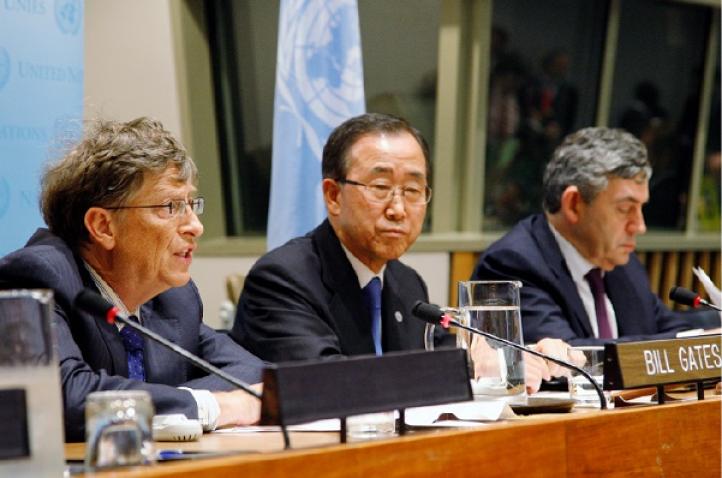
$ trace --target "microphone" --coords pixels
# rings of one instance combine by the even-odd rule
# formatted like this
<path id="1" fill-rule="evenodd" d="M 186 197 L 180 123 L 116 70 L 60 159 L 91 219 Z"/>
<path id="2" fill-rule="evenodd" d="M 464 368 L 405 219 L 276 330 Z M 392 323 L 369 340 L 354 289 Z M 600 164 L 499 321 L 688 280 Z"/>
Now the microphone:
<path id="1" fill-rule="evenodd" d="M 601 409 L 607 409 L 607 404 L 602 390 L 598 383 L 592 378 L 590 374 L 581 368 L 566 361 L 551 356 L 483 331 L 463 324 L 459 322 L 439 307 L 438 306 L 420 301 L 416 301 L 412 309 L 412 314 L 421 320 L 434 325 L 438 324 L 448 329 L 451 325 L 485 337 L 511 347 L 528 353 L 557 364 L 565 368 L 573 370 L 584 376 L 594 387 L 599 397 Z"/>
<path id="2" fill-rule="evenodd" d="M 691 290 L 678 286 L 673 286 L 669 292 L 669 297 L 672 301 L 695 308 L 699 308 L 701 305 L 718 311 L 722 311 L 722 308 L 719 307 L 701 298 L 701 296 Z"/>
<path id="3" fill-rule="evenodd" d="M 157 342 L 181 356 L 199 368 L 223 379 L 258 399 L 261 399 L 261 394 L 252 389 L 249 385 L 170 341 L 134 321 L 119 313 L 118 309 L 106 301 L 103 297 L 91 290 L 85 288 L 76 297 L 74 301 L 74 307 L 95 316 L 102 317 L 110 324 L 120 321 L 125 325 L 134 329 L 144 336 Z"/>

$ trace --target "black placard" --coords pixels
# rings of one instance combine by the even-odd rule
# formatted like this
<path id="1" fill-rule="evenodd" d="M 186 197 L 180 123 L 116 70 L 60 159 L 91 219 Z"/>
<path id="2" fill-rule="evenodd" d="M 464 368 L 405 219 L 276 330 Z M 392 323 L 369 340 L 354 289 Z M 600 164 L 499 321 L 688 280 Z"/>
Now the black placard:
<path id="1" fill-rule="evenodd" d="M 465 351 L 460 349 L 448 349 L 431 352 L 418 351 L 389 353 L 379 357 L 354 357 L 346 359 L 282 364 L 264 370 L 264 386 L 261 423 L 266 424 L 282 424 L 289 425 L 327 418 L 345 417 L 358 414 L 461 401 L 472 399 Z"/>
<path id="2" fill-rule="evenodd" d="M 0 459 L 10 459 L 25 458 L 30 456 L 26 394 L 24 389 L 4 389 L 0 391 L 0 426 L 3 430 L 0 434 Z"/>

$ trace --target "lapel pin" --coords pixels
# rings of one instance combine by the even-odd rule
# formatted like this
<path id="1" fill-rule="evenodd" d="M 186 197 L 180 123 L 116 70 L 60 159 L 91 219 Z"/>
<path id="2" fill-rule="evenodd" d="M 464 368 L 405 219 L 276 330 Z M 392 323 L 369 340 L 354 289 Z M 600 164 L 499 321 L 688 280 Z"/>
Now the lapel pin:
<path id="1" fill-rule="evenodd" d="M 399 322 L 399 323 L 403 321 L 403 316 L 400 311 L 396 311 L 394 314 L 394 316 L 397 322 Z"/>

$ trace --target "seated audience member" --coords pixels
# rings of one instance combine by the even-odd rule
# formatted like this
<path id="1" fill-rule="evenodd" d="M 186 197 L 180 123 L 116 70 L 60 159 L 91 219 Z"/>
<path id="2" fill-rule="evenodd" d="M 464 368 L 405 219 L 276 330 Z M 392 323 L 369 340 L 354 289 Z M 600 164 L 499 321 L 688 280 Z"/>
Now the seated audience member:
<path id="1" fill-rule="evenodd" d="M 197 216 L 203 212 L 203 198 L 196 196 L 196 167 L 181 144 L 157 121 L 141 118 L 125 123 L 100 120 L 76 147 L 45 171 L 42 179 L 41 210 L 49 229 L 39 229 L 23 248 L 0 259 L 0 283 L 5 287 L 51 288 L 56 296 L 54 324 L 63 391 L 66 440 L 84 440 L 84 409 L 86 396 L 93 391 L 136 389 L 149 391 L 158 414 L 183 413 L 190 418 L 199 418 L 205 429 L 230 424 L 251 424 L 259 418 L 260 401 L 233 387 L 219 378 L 209 376 L 177 355 L 120 323 L 112 324 L 72 308 L 76 295 L 86 287 L 96 291 L 126 314 L 135 316 L 141 324 L 239 378 L 252 383 L 259 382 L 264 363 L 225 336 L 202 324 L 202 305 L 198 290 L 190 279 L 189 268 L 203 227 Z"/>
<path id="2" fill-rule="evenodd" d="M 380 114 L 364 114 L 346 121 L 332 132 L 323 150 L 322 169 L 322 188 L 329 218 L 305 236 L 296 238 L 260 258 L 247 276 L 239 302 L 232 336 L 260 358 L 275 362 L 420 349 L 424 349 L 424 323 L 413 316 L 411 310 L 417 300 L 428 301 L 427 287 L 421 277 L 398 259 L 414 242 L 420 233 L 431 191 L 428 186 L 429 162 L 428 148 L 420 133 L 403 119 Z M 550 370 L 544 361 L 530 356 L 526 358 L 527 386 L 536 390 L 541 377 L 548 379 Z M 548 339 L 540 348 L 563 356 L 566 352 L 566 344 Z"/>
<path id="3" fill-rule="evenodd" d="M 522 280 L 521 304 L 524 339 L 530 342 L 546 337 L 555 337 L 573 344 L 600 344 L 614 339 L 637 340 L 672 337 L 679 332 L 693 328 L 688 319 L 693 315 L 709 317 L 719 325 L 719 315 L 713 312 L 676 313 L 669 310 L 651 290 L 645 270 L 635 255 L 636 237 L 646 231 L 642 208 L 649 198 L 648 182 L 652 173 L 644 145 L 629 133 L 617 129 L 586 128 L 568 136 L 556 150 L 546 169 L 543 180 L 543 214 L 533 215 L 523 220 L 482 254 L 472 276 L 473 280 Z"/>

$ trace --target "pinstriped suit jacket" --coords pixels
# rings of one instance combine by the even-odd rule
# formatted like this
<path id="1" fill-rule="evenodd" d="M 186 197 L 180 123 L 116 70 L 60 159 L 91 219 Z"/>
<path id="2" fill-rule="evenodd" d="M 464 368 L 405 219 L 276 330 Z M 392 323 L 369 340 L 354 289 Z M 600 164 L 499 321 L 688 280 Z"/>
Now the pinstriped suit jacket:
<path id="1" fill-rule="evenodd" d="M 145 341 L 144 359 L 147 382 L 141 382 L 128 379 L 126 354 L 116 326 L 73 309 L 74 298 L 83 288 L 96 288 L 82 263 L 61 239 L 44 229 L 39 229 L 31 238 L 25 247 L 0 259 L 0 284 L 4 287 L 48 288 L 54 290 L 55 302 L 54 326 L 63 390 L 66 440 L 84 440 L 84 400 L 89 392 L 103 390 L 142 389 L 151 393 L 157 414 L 184 413 L 190 418 L 197 418 L 196 402 L 188 391 L 175 388 L 181 386 L 197 389 L 228 390 L 233 386 L 218 378 L 209 376 L 169 350 L 149 340 Z M 242 380 L 253 383 L 260 381 L 263 362 L 232 341 L 227 335 L 217 332 L 202 323 L 202 304 L 195 285 L 192 281 L 185 286 L 168 290 L 142 306 L 141 315 L 145 326 Z"/>

